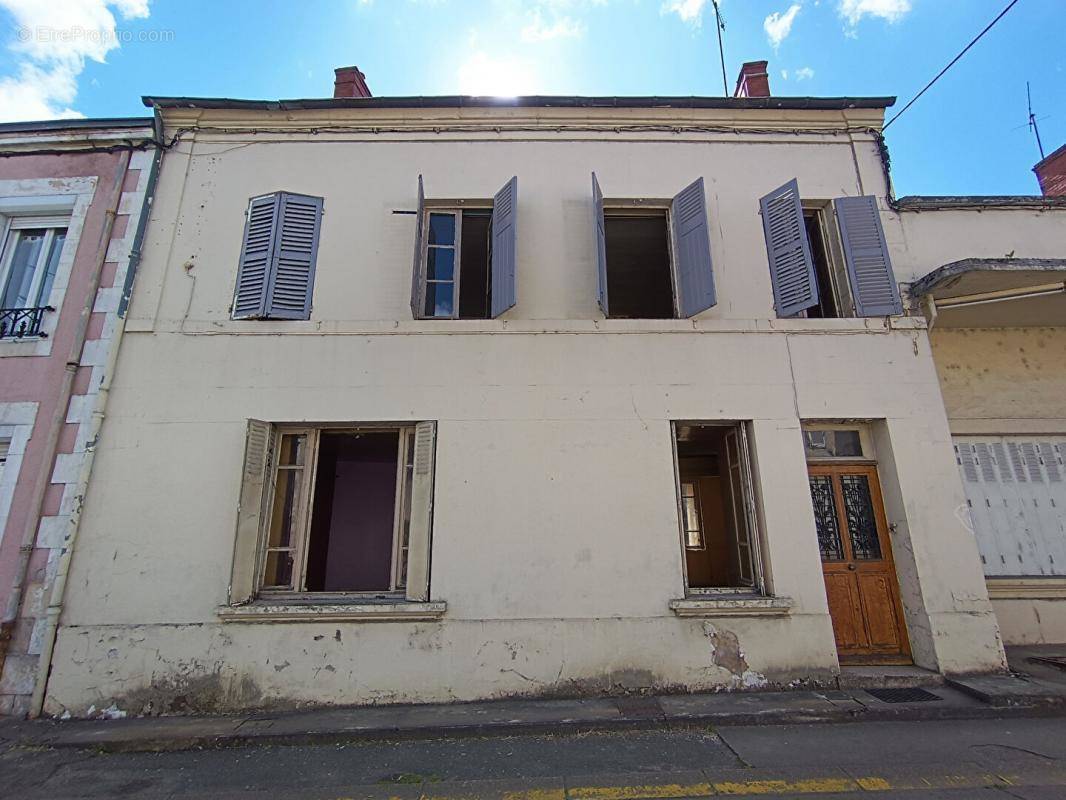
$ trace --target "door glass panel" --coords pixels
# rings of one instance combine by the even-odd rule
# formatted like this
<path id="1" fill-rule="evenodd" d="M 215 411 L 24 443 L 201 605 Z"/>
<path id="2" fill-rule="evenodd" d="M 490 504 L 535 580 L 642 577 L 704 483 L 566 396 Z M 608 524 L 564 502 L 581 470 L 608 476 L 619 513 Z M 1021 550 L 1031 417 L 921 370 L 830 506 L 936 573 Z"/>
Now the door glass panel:
<path id="1" fill-rule="evenodd" d="M 841 475 L 840 479 L 850 540 L 854 559 L 859 560 L 880 560 L 882 556 L 872 500 L 868 475 Z"/>
<path id="2" fill-rule="evenodd" d="M 836 514 L 832 481 L 831 477 L 826 475 L 810 475 L 809 480 L 816 521 L 817 535 L 822 561 L 842 561 L 844 557 L 841 537 Z"/>

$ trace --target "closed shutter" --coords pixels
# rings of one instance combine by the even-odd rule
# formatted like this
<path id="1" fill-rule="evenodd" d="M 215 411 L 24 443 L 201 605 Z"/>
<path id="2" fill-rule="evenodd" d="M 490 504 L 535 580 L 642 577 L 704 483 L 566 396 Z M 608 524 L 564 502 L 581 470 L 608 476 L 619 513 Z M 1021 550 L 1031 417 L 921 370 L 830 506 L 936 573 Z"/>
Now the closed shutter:
<path id="1" fill-rule="evenodd" d="M 415 234 L 410 306 L 413 318 L 418 320 L 422 315 L 419 308 L 421 292 L 421 271 L 424 215 L 425 201 L 422 174 L 418 175 L 417 197 L 417 210 Z"/>
<path id="2" fill-rule="evenodd" d="M 857 315 L 864 317 L 902 314 L 902 307 L 898 286 L 895 280 L 875 196 L 837 198 L 834 203 Z"/>
<path id="3" fill-rule="evenodd" d="M 280 194 L 272 194 L 254 198 L 249 203 L 233 304 L 232 315 L 233 319 L 251 319 L 264 317 L 266 311 L 266 302 L 275 245 L 278 211 L 280 207 Z"/>
<path id="4" fill-rule="evenodd" d="M 1066 576 L 1066 442 L 1066 437 L 963 437 L 954 437 L 955 452 L 966 495 L 969 514 L 986 575 L 993 577 L 1013 577 Z"/>
<path id="5" fill-rule="evenodd" d="M 597 267 L 598 283 L 598 304 L 603 314 L 609 317 L 609 308 L 607 274 L 605 225 L 603 195 L 594 172 L 592 172 L 592 188 L 594 205 Z"/>
<path id="6" fill-rule="evenodd" d="M 277 227 L 278 231 L 272 278 L 268 294 L 267 317 L 279 319 L 310 319 L 310 314 L 323 204 L 322 198 L 282 192 Z"/>
<path id="7" fill-rule="evenodd" d="M 716 300 L 710 246 L 708 222 L 703 178 L 701 177 L 677 194 L 671 202 L 671 217 L 676 255 L 675 271 L 677 284 L 678 310 L 681 317 L 690 317 L 715 305 Z"/>
<path id="8" fill-rule="evenodd" d="M 492 239 L 491 262 L 491 316 L 496 318 L 516 304 L 516 259 L 517 177 L 515 176 L 495 195 L 491 222 Z"/>
<path id="9" fill-rule="evenodd" d="M 408 558 L 406 580 L 406 599 L 413 601 L 425 601 L 429 599 L 430 562 L 431 556 L 436 438 L 436 422 L 419 422 L 415 428 L 415 435 L 410 517 Z"/>
<path id="10" fill-rule="evenodd" d="M 779 317 L 789 317 L 820 303 L 814 265 L 806 232 L 797 180 L 793 179 L 781 187 L 760 199 L 761 213 L 776 311 Z"/>
<path id="11" fill-rule="evenodd" d="M 230 605 L 236 605 L 249 602 L 255 595 L 258 570 L 258 556 L 266 489 L 273 457 L 274 441 L 274 430 L 272 424 L 249 418 L 247 425 L 244 460 L 238 507 L 237 522 L 229 596 Z"/>

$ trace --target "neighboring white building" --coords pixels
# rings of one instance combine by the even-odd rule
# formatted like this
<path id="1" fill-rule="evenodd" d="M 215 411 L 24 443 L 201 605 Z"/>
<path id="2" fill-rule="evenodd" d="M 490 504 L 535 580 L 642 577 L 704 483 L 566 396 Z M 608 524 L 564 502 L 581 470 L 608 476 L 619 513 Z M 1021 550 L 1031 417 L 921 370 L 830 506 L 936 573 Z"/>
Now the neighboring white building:
<path id="1" fill-rule="evenodd" d="M 879 134 L 888 98 L 373 98 L 272 102 L 151 98 L 170 149 L 165 155 L 69 580 L 46 703 L 49 714 L 115 706 L 130 713 L 322 704 L 436 701 L 642 689 L 741 688 L 832 679 L 844 664 L 911 664 L 948 674 L 1003 670 L 1004 653 L 966 507 L 925 316 L 905 314 L 897 289 L 944 263 L 891 205 Z"/>

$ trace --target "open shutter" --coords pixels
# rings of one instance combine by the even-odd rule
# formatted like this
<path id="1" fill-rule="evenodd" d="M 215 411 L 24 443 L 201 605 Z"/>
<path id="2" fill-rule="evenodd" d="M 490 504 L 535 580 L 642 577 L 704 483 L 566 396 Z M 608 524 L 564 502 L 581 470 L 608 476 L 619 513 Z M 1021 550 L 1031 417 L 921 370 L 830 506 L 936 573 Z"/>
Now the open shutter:
<path id="1" fill-rule="evenodd" d="M 266 299 L 276 241 L 277 219 L 281 196 L 276 193 L 251 199 L 246 216 L 246 223 L 238 270 L 232 313 L 233 319 L 251 319 L 264 317 L 266 310 Z"/>
<path id="2" fill-rule="evenodd" d="M 836 198 L 834 204 L 857 313 L 864 317 L 902 314 L 902 306 L 898 287 L 894 276 L 875 197 L 870 196 Z"/>
<path id="3" fill-rule="evenodd" d="M 494 196 L 491 224 L 492 245 L 491 256 L 491 316 L 496 318 L 516 304 L 516 257 L 517 177 L 515 176 Z"/>
<path id="4" fill-rule="evenodd" d="M 418 177 L 416 226 L 415 231 L 414 250 L 410 305 L 413 318 L 418 319 L 422 316 L 420 308 L 422 251 L 424 210 L 425 203 L 423 183 L 423 178 L 421 173 Z"/>
<path id="5" fill-rule="evenodd" d="M 701 177 L 674 197 L 671 204 L 671 216 L 676 254 L 675 271 L 676 275 L 679 316 L 687 318 L 714 306 L 716 302 L 703 178 Z"/>
<path id="6" fill-rule="evenodd" d="M 414 459 L 411 491 L 411 504 L 406 582 L 406 599 L 413 601 L 425 601 L 429 599 L 429 587 L 434 482 L 436 422 L 419 422 L 415 428 Z"/>
<path id="7" fill-rule="evenodd" d="M 605 316 L 609 316 L 609 310 L 606 257 L 606 245 L 604 211 L 603 195 L 594 172 L 592 172 L 592 188 L 594 204 L 595 224 L 597 257 L 598 291 L 598 305 Z"/>
<path id="8" fill-rule="evenodd" d="M 760 205 L 776 311 L 779 317 L 790 317 L 819 303 L 817 280 L 805 226 L 797 181 L 794 179 L 760 199 Z"/>
<path id="9" fill-rule="evenodd" d="M 267 297 L 266 317 L 279 319 L 309 319 L 323 205 L 323 198 L 280 192 L 280 205 L 278 210 L 276 244 Z"/>
<path id="10" fill-rule="evenodd" d="M 272 425 L 264 421 L 248 419 L 244 461 L 239 499 L 237 522 L 229 596 L 230 605 L 237 605 L 248 602 L 255 596 L 259 544 L 262 516 L 265 504 L 264 496 L 273 455 L 274 441 L 274 430 Z"/>

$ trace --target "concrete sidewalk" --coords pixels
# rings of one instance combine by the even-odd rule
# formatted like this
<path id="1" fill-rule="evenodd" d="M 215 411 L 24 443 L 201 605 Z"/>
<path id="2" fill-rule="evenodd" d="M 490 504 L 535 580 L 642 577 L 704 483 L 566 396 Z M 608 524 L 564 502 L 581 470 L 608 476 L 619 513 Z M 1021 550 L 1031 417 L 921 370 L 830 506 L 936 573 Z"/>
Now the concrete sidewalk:
<path id="1" fill-rule="evenodd" d="M 864 670 L 846 671 L 839 689 L 667 695 L 633 695 L 610 698 L 494 701 L 429 705 L 402 705 L 319 709 L 300 712 L 258 713 L 203 717 L 158 717 L 112 720 L 24 721 L 8 720 L 0 723 L 0 740 L 11 744 L 64 748 L 91 748 L 117 752 L 149 751 L 242 746 L 252 744 L 322 744 L 352 741 L 524 733 L 554 733 L 691 726 L 724 726 L 829 722 L 959 719 L 1066 714 L 1066 671 L 1031 658 L 1044 658 L 1066 651 L 1066 647 L 1011 649 L 1012 675 L 943 680 L 940 676 L 910 667 L 895 673 L 895 679 L 867 680 Z M 877 696 L 887 686 L 890 695 Z"/>

